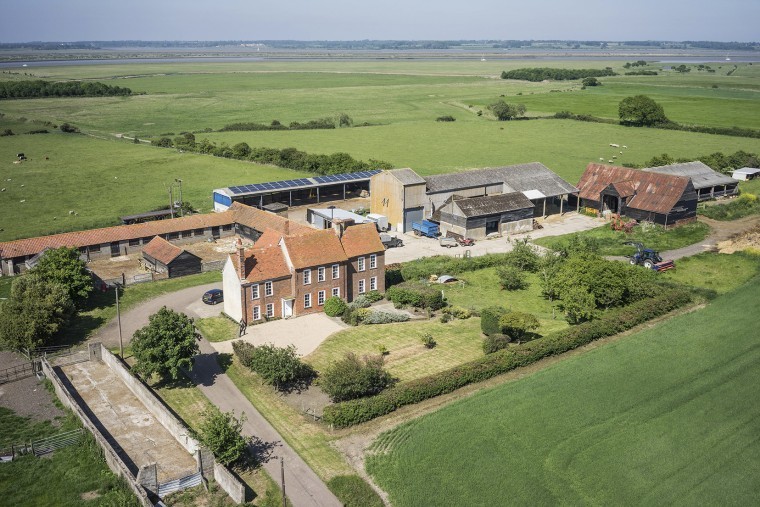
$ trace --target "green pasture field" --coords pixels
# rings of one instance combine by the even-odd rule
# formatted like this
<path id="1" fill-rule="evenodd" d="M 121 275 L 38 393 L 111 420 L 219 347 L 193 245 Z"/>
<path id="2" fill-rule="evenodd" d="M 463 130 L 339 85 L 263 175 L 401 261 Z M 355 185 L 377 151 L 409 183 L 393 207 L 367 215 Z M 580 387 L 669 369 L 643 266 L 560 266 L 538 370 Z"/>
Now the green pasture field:
<path id="1" fill-rule="evenodd" d="M 380 435 L 367 459 L 367 469 L 395 506 L 439 505 L 664 504 L 687 505 L 701 504 L 748 505 L 760 495 L 757 420 L 760 415 L 760 351 L 756 329 L 755 303 L 760 295 L 760 281 L 756 278 L 734 291 L 718 298 L 706 308 L 670 319 L 652 328 L 567 359 L 524 378 L 475 395 Z"/>
<path id="2" fill-rule="evenodd" d="M 68 122 L 94 137 L 66 135 L 59 133 L 0 137 L 0 182 L 8 191 L 0 194 L 0 241 L 35 235 L 115 224 L 118 216 L 146 211 L 168 202 L 166 185 L 178 177 L 183 180 L 184 197 L 203 211 L 211 210 L 211 190 L 217 187 L 299 177 L 303 174 L 281 169 L 111 140 L 121 135 L 143 139 L 195 130 L 197 140 L 207 138 L 219 144 L 245 142 L 254 147 L 295 148 L 312 153 L 346 152 L 356 158 L 385 160 L 397 167 L 411 167 L 424 175 L 466 169 L 540 161 L 574 184 L 590 160 L 641 163 L 664 152 L 676 157 L 693 157 L 718 151 L 760 152 L 760 139 L 733 137 L 557 120 L 498 122 L 483 107 L 503 95 L 506 101 L 526 103 L 529 117 L 565 110 L 615 118 L 619 100 L 631 94 L 646 93 L 663 103 L 666 113 L 676 122 L 760 128 L 760 66 L 740 65 L 730 77 L 724 74 L 734 66 L 723 66 L 714 74 L 697 73 L 603 78 L 604 86 L 581 90 L 578 81 L 533 83 L 498 79 L 501 71 L 525 66 L 600 67 L 609 65 L 621 72 L 623 61 L 448 61 L 278 62 L 130 64 L 45 67 L 23 70 L 35 75 L 1 74 L 0 79 L 92 79 L 130 88 L 141 94 L 128 97 L 67 98 L 0 101 L 0 131 L 9 128 L 18 133 Z M 235 122 L 305 121 L 343 113 L 368 126 L 330 130 L 202 133 Z M 19 151 L 31 158 L 20 166 L 11 164 Z M 437 123 L 436 117 L 452 114 L 457 122 Z M 612 149 L 609 144 L 627 145 L 627 149 Z"/>
<path id="3" fill-rule="evenodd" d="M 719 294 L 723 294 L 732 290 L 760 274 L 760 255 L 747 252 L 737 252 L 730 255 L 710 252 L 706 252 L 694 256 L 682 258 L 677 261 L 677 268 L 665 272 L 661 275 L 664 279 L 668 279 L 694 287 L 713 290 Z"/>

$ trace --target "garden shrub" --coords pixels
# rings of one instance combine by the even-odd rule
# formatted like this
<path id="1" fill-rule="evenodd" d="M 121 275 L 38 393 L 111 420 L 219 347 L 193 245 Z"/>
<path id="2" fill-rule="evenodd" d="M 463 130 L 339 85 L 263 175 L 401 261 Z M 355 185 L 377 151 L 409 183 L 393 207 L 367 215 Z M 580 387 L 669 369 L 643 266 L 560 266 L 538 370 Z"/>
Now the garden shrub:
<path id="1" fill-rule="evenodd" d="M 511 251 L 505 254 L 505 263 L 515 267 L 522 271 L 535 272 L 538 270 L 540 258 L 534 246 L 528 244 L 528 238 L 520 240 L 516 240 Z"/>
<path id="2" fill-rule="evenodd" d="M 393 380 L 390 374 L 383 369 L 384 360 L 382 356 L 365 356 L 362 360 L 352 353 L 347 353 L 345 358 L 330 365 L 325 372 L 321 373 L 318 381 L 321 388 L 334 402 L 349 400 L 371 395 L 377 394 L 391 384 Z"/>
<path id="3" fill-rule="evenodd" d="M 433 337 L 431 333 L 424 333 L 421 339 L 422 343 L 426 348 L 430 349 L 434 348 L 437 344 Z"/>
<path id="4" fill-rule="evenodd" d="M 302 362 L 296 352 L 295 346 L 291 345 L 285 348 L 279 348 L 269 344 L 255 346 L 245 341 L 234 341 L 233 350 L 240 360 L 242 364 L 258 374 L 265 382 L 279 389 L 295 382 L 304 381 L 314 376 L 314 371 L 309 365 Z"/>
<path id="5" fill-rule="evenodd" d="M 341 318 L 343 322 L 352 326 L 357 326 L 360 324 L 370 315 L 371 311 L 367 308 L 363 308 L 355 306 L 350 306 L 354 303 L 348 305 Z"/>
<path id="6" fill-rule="evenodd" d="M 483 350 L 485 354 L 490 354 L 508 347 L 510 341 L 510 337 L 506 335 L 500 334 L 494 334 L 485 337 L 483 341 Z"/>
<path id="7" fill-rule="evenodd" d="M 512 311 L 500 316 L 498 321 L 501 332 L 513 340 L 520 341 L 526 338 L 529 332 L 534 331 L 540 327 L 540 323 L 534 315 L 524 312 Z"/>
<path id="8" fill-rule="evenodd" d="M 442 310 L 444 314 L 462 320 L 470 318 L 472 315 L 472 310 L 465 308 L 457 306 L 450 307 L 446 307 Z"/>
<path id="9" fill-rule="evenodd" d="M 335 317 L 341 315 L 345 312 L 347 305 L 345 301 L 339 297 L 335 296 L 332 296 L 325 301 L 324 307 L 324 311 L 327 315 L 331 317 Z"/>
<path id="10" fill-rule="evenodd" d="M 448 393 L 472 383 L 480 382 L 522 366 L 531 364 L 545 357 L 560 354 L 604 337 L 624 331 L 685 305 L 692 299 L 690 293 L 682 289 L 661 290 L 656 297 L 636 302 L 626 307 L 610 310 L 599 319 L 553 333 L 542 338 L 493 353 L 442 372 L 391 387 L 379 394 L 371 397 L 339 403 L 325 407 L 322 418 L 325 422 L 339 428 L 359 424 L 389 413 L 405 405 L 413 404 L 439 395 Z"/>
<path id="11" fill-rule="evenodd" d="M 507 265 L 496 268 L 496 274 L 502 289 L 511 291 L 523 289 L 527 287 L 527 280 L 524 272 L 515 266 L 511 265 Z"/>
<path id="12" fill-rule="evenodd" d="M 445 305 L 441 291 L 439 289 L 422 282 L 412 281 L 400 283 L 389 288 L 386 292 L 386 297 L 393 302 L 395 307 L 410 306 L 417 308 L 427 308 L 432 310 L 436 310 L 441 308 Z"/>
<path id="13" fill-rule="evenodd" d="M 367 308 L 372 305 L 372 301 L 365 295 L 358 295 L 350 304 L 349 302 L 349 307 L 354 308 Z"/>
<path id="14" fill-rule="evenodd" d="M 383 324 L 399 322 L 405 322 L 411 319 L 408 314 L 400 313 L 394 313 L 376 310 L 370 313 L 360 322 L 363 324 Z"/>
<path id="15" fill-rule="evenodd" d="M 382 300 L 385 296 L 377 290 L 372 290 L 374 291 L 370 291 L 363 295 L 370 303 L 373 303 Z"/>
<path id="16" fill-rule="evenodd" d="M 507 309 L 499 306 L 490 306 L 482 309 L 480 313 L 481 317 L 481 330 L 486 335 L 501 334 L 501 330 L 498 319 L 509 311 Z"/>

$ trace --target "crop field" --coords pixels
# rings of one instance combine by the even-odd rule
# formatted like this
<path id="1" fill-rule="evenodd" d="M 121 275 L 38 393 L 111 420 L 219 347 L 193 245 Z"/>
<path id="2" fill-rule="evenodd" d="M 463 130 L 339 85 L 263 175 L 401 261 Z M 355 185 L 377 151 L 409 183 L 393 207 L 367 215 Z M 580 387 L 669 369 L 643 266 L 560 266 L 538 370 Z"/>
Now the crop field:
<path id="1" fill-rule="evenodd" d="M 754 503 L 760 493 L 758 480 L 760 440 L 755 422 L 760 416 L 760 358 L 753 306 L 760 294 L 760 281 L 756 278 L 734 291 L 724 295 L 703 309 L 675 317 L 649 329 L 560 362 L 527 377 L 478 394 L 379 436 L 367 461 L 367 469 L 396 505 L 496 505 L 607 504 L 746 505 Z"/>
<path id="2" fill-rule="evenodd" d="M 136 144 L 117 137 L 148 139 L 194 131 L 198 141 L 206 138 L 220 145 L 245 142 L 254 147 L 295 148 L 311 153 L 325 154 L 345 152 L 360 160 L 379 159 L 426 174 L 537 161 L 541 162 L 574 184 L 588 162 L 601 159 L 638 164 L 664 152 L 676 157 L 692 157 L 715 152 L 760 152 L 760 139 L 744 138 L 549 119 L 497 123 L 485 107 L 498 98 L 527 105 L 528 116 L 546 116 L 562 110 L 616 119 L 618 101 L 629 95 L 645 93 L 662 103 L 669 118 L 682 123 L 760 128 L 760 66 L 714 64 L 715 74 L 694 71 L 683 75 L 670 71 L 655 77 L 619 76 L 602 79 L 603 86 L 582 90 L 578 81 L 534 83 L 499 79 L 500 71 L 540 64 L 535 61 L 361 61 L 123 64 L 35 67 L 29 75 L 18 73 L 0 75 L 0 79 L 90 79 L 133 89 L 132 97 L 58 98 L 0 101 L 0 131 L 11 129 L 16 135 L 46 127 L 51 134 L 0 136 L 0 181 L 7 190 L 0 194 L 0 241 L 41 234 L 115 224 L 118 216 L 146 211 L 168 203 L 167 184 L 178 178 L 183 180 L 184 198 L 205 212 L 210 209 L 212 188 L 303 176 L 293 171 Z M 290 123 L 334 116 L 346 112 L 357 127 L 326 130 L 236 132 L 211 132 L 233 122 Z M 541 61 L 540 66 L 598 68 L 609 65 L 621 73 L 623 61 Z M 65 135 L 51 128 L 66 121 L 90 135 Z M 22 165 L 11 164 L 20 151 L 31 159 Z M 456 122 L 435 122 L 442 115 L 452 115 Z M 629 147 L 624 150 L 609 148 L 611 142 Z M 23 220 L 5 219 L 21 215 Z"/>

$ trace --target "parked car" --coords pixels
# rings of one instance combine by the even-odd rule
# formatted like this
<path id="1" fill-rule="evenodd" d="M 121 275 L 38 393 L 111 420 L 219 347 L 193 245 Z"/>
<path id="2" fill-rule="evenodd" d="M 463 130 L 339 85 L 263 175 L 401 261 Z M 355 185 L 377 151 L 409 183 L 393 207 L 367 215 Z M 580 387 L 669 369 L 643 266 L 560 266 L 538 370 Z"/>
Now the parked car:
<path id="1" fill-rule="evenodd" d="M 459 245 L 456 239 L 452 237 L 441 237 L 440 239 L 439 237 L 439 242 L 440 246 L 448 248 L 457 247 L 459 246 Z"/>
<path id="2" fill-rule="evenodd" d="M 223 302 L 223 291 L 220 289 L 213 289 L 204 293 L 202 297 L 202 301 L 206 304 L 213 305 Z"/>
<path id="3" fill-rule="evenodd" d="M 388 234 L 380 234 L 381 241 L 386 249 L 395 247 L 399 247 L 403 246 L 403 241 L 396 236 L 392 236 Z"/>

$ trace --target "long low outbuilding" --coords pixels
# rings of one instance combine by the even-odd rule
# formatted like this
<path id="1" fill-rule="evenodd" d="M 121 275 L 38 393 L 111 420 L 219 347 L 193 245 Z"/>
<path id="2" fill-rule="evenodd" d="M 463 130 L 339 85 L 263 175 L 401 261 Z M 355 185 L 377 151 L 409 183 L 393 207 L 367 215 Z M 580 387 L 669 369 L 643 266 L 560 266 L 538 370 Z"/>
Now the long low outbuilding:
<path id="1" fill-rule="evenodd" d="M 726 196 L 732 196 L 738 194 L 738 186 L 739 180 L 729 176 L 719 173 L 700 161 L 692 161 L 694 162 L 680 163 L 643 169 L 643 171 L 676 176 L 681 176 L 690 178 L 698 197 L 699 201 Z"/>

